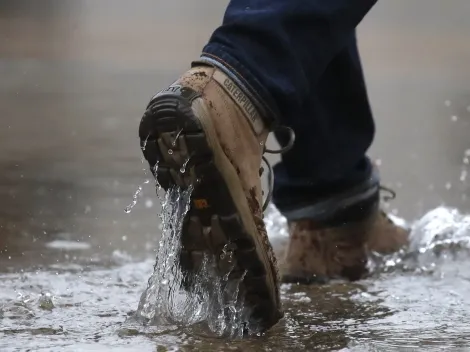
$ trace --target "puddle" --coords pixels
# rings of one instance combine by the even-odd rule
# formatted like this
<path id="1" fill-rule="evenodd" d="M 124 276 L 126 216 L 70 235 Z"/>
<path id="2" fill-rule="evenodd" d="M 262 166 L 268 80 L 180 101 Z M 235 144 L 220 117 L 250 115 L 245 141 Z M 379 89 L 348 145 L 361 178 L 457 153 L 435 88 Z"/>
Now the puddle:
<path id="1" fill-rule="evenodd" d="M 282 285 L 282 298 L 286 313 L 285 319 L 266 335 L 250 337 L 242 340 L 230 340 L 211 335 L 197 323 L 208 314 L 200 304 L 191 314 L 171 316 L 175 320 L 188 319 L 193 325 L 180 326 L 174 321 L 156 326 L 136 320 L 136 312 L 155 322 L 155 309 L 144 308 L 146 304 L 154 308 L 158 306 L 152 299 L 163 299 L 172 283 L 158 287 L 153 269 L 154 260 L 136 261 L 124 252 L 115 251 L 113 265 L 88 267 L 77 264 L 54 263 L 40 271 L 0 274 L 0 351 L 33 351 L 134 351 L 136 345 L 142 351 L 212 351 L 287 351 L 310 350 L 375 351 L 400 351 L 419 348 L 430 350 L 470 348 L 469 327 L 466 322 L 470 319 L 470 261 L 468 257 L 470 249 L 470 217 L 448 208 L 440 207 L 431 211 L 413 224 L 413 242 L 409 251 L 395 255 L 373 259 L 377 272 L 368 279 L 355 283 L 338 282 L 320 286 Z M 272 242 L 277 245 L 283 242 L 287 236 L 285 220 L 271 207 L 268 212 L 266 221 Z M 159 282 L 173 278 L 165 275 L 158 277 Z M 188 301 L 172 300 L 179 307 Z M 158 297 L 149 297 L 158 292 Z"/>

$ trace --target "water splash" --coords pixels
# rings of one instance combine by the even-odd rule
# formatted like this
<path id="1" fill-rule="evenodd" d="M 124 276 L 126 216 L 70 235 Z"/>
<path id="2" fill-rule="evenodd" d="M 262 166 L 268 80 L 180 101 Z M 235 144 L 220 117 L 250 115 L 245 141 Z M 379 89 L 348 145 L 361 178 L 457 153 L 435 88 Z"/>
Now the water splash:
<path id="1" fill-rule="evenodd" d="M 282 260 L 289 238 L 289 232 L 287 220 L 279 211 L 273 204 L 269 204 L 264 214 L 264 220 L 269 239 L 278 260 Z"/>
<path id="2" fill-rule="evenodd" d="M 182 191 L 179 188 L 175 187 L 168 190 L 162 204 L 162 212 L 160 215 L 162 226 L 162 234 L 159 246 L 153 275 L 150 277 L 147 288 L 142 295 L 139 305 L 138 314 L 149 322 L 164 325 L 171 323 L 171 306 L 174 293 L 180 290 L 182 279 L 182 274 L 178 264 L 178 258 L 180 250 L 180 236 L 182 225 L 182 220 L 189 209 L 189 202 L 192 188 Z"/>
<path id="3" fill-rule="evenodd" d="M 270 240 L 275 240 L 278 238 L 283 239 L 288 238 L 289 234 L 288 231 L 288 227 L 287 220 L 273 204 L 269 204 L 264 214 L 264 221 L 268 235 Z"/>
<path id="4" fill-rule="evenodd" d="M 139 199 L 142 195 L 144 185 L 149 184 L 151 180 L 147 179 L 140 185 L 139 185 L 133 196 L 132 202 L 124 209 L 125 213 L 129 214 L 136 205 L 137 204 Z M 157 173 L 159 162 L 157 161 L 155 165 L 151 168 L 151 174 L 149 174 L 149 170 L 146 168 L 143 169 L 146 176 L 151 177 L 152 177 L 157 174 Z M 154 178 L 157 195 L 159 195 L 159 191 L 161 190 L 161 186 L 156 178 Z M 145 164 L 145 159 L 142 157 L 141 161 Z"/>
<path id="5" fill-rule="evenodd" d="M 147 178 L 147 180 L 145 180 L 143 184 L 139 185 L 133 196 L 133 199 L 131 203 L 127 206 L 124 208 L 125 213 L 130 213 L 134 207 L 135 207 L 138 202 L 138 199 L 141 197 L 144 185 L 149 183 L 150 182 Z"/>
<path id="6" fill-rule="evenodd" d="M 463 255 L 467 257 L 470 252 L 470 216 L 461 214 L 458 210 L 446 207 L 439 207 L 430 211 L 411 225 L 410 242 L 409 247 L 391 255 L 382 256 L 375 254 L 371 257 L 371 267 L 376 272 L 382 272 L 401 271 L 421 273 L 431 273 L 439 267 L 442 262 L 458 259 Z"/>
<path id="7" fill-rule="evenodd" d="M 160 330 L 166 326 L 205 326 L 215 335 L 219 336 L 242 337 L 248 312 L 244 308 L 244 300 L 239 291 L 240 282 L 244 279 L 245 273 L 238 279 L 228 279 L 235 266 L 233 259 L 233 249 L 229 244 L 224 247 L 221 254 L 228 265 L 224 266 L 226 270 L 222 276 L 213 256 L 206 254 L 203 259 L 200 269 L 195 273 L 183 273 L 179 265 L 179 258 L 181 247 L 181 235 L 183 220 L 189 209 L 192 187 L 185 190 L 175 187 L 168 190 L 163 201 L 161 214 L 162 232 L 153 273 L 148 282 L 147 287 L 141 297 L 137 311 L 134 317 L 142 321 L 147 325 L 158 326 Z M 191 282 L 190 287 L 185 289 L 185 285 L 187 281 Z"/>

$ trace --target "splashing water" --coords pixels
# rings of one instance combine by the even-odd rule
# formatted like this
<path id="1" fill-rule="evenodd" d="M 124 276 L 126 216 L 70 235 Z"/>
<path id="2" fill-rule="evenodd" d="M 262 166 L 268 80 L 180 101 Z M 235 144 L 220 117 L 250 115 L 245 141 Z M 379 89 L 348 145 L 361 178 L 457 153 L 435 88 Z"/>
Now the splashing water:
<path id="1" fill-rule="evenodd" d="M 369 263 L 372 270 L 379 273 L 398 271 L 421 273 L 431 273 L 438 267 L 441 262 L 467 257 L 470 252 L 470 216 L 461 214 L 458 210 L 446 207 L 439 207 L 430 211 L 411 225 L 410 242 L 409 247 L 391 255 L 381 255 L 373 254 L 370 259 Z"/>
<path id="2" fill-rule="evenodd" d="M 143 190 L 143 186 L 150 183 L 150 179 L 146 179 L 141 185 L 139 185 L 133 196 L 133 200 L 124 210 L 128 215 L 137 204 L 139 199 L 142 195 Z M 158 196 L 161 189 L 161 186 L 155 178 L 155 182 L 157 194 Z M 158 168 L 158 160 L 157 163 L 151 168 L 154 174 L 156 175 Z M 149 174 L 149 170 L 146 168 L 142 169 L 144 170 L 146 176 L 154 176 L 151 174 Z M 147 161 L 142 157 L 141 161 L 143 164 Z M 144 144 L 143 149 L 147 143 L 148 136 Z"/>
<path id="3" fill-rule="evenodd" d="M 279 211 L 273 204 L 269 204 L 265 212 L 264 217 L 264 221 L 269 238 L 271 244 L 275 252 L 275 256 L 281 261 L 284 256 L 284 252 L 287 246 L 289 238 L 289 233 L 287 220 Z"/>
<path id="4" fill-rule="evenodd" d="M 229 243 L 223 248 L 222 255 L 228 264 L 225 274 L 221 276 L 213 256 L 205 255 L 200 268 L 197 273 L 183 273 L 179 265 L 179 258 L 181 246 L 181 235 L 183 220 L 189 209 L 192 186 L 185 190 L 175 187 L 168 190 L 162 203 L 162 212 L 160 216 L 162 225 L 162 234 L 153 273 L 148 282 L 147 288 L 142 295 L 134 318 L 143 321 L 144 325 L 152 325 L 162 329 L 169 328 L 173 326 L 191 326 L 196 325 L 205 330 L 204 325 L 215 335 L 219 336 L 242 337 L 244 330 L 244 322 L 247 317 L 248 311 L 244 309 L 244 301 L 239 292 L 239 285 L 246 273 L 237 280 L 229 280 L 229 276 L 235 266 L 233 259 L 233 250 Z M 191 282 L 190 288 L 184 288 L 187 281 Z"/>
<path id="5" fill-rule="evenodd" d="M 145 180 L 143 184 L 139 185 L 133 196 L 133 199 L 131 203 L 124 209 L 125 213 L 130 213 L 134 207 L 135 207 L 138 202 L 138 200 L 142 194 L 143 188 L 144 185 L 149 183 L 150 182 L 147 178 L 147 180 Z"/>
<path id="6" fill-rule="evenodd" d="M 160 241 L 153 275 L 149 279 L 148 286 L 141 298 L 137 314 L 149 322 L 164 325 L 171 323 L 171 306 L 174 292 L 178 292 L 182 281 L 182 275 L 177 264 L 180 248 L 180 234 L 182 226 L 182 220 L 189 209 L 189 202 L 192 188 L 182 191 L 178 188 L 171 188 L 166 194 L 162 206 L 162 212 L 160 216 L 162 224 L 162 236 Z"/>

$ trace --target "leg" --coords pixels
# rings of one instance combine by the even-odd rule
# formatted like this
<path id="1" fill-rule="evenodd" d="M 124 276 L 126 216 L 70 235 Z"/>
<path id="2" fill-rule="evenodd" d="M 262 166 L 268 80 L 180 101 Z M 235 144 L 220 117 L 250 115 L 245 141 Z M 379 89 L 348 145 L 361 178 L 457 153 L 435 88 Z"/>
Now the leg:
<path id="1" fill-rule="evenodd" d="M 203 50 L 202 61 L 215 65 L 238 79 L 256 97 L 263 103 L 263 109 L 267 110 L 268 119 L 283 116 L 283 122 L 293 119 L 302 119 L 309 114 L 305 104 L 309 100 L 326 68 L 351 39 L 351 34 L 377 0 L 352 1 L 348 0 L 312 0 L 306 1 L 294 0 L 290 1 L 274 0 L 233 0 L 229 3 L 222 25 L 215 30 L 209 42 Z"/>
<path id="2" fill-rule="evenodd" d="M 328 65 L 306 106 L 310 115 L 284 121 L 296 130 L 297 140 L 292 151 L 283 156 L 283 160 L 275 168 L 275 184 L 274 201 L 289 221 L 291 238 L 282 267 L 283 282 L 325 282 L 332 278 L 360 279 L 368 271 L 366 266 L 368 252 L 390 253 L 396 251 L 407 243 L 407 232 L 393 224 L 379 209 L 379 175 L 365 154 L 372 141 L 374 133 L 374 122 L 369 104 L 355 36 L 351 34 L 349 42 Z"/>
<path id="3" fill-rule="evenodd" d="M 334 194 L 346 191 L 370 178 L 372 169 L 369 161 L 365 155 L 372 142 L 374 133 L 374 122 L 369 104 L 355 36 L 351 32 L 348 42 L 326 68 L 317 85 L 312 88 L 312 95 L 305 102 L 305 116 L 285 116 L 280 120 L 294 129 L 296 133 L 296 142 L 291 152 L 283 154 L 282 162 L 275 166 L 275 177 L 274 200 L 276 205 L 289 219 L 304 218 L 312 215 L 318 202 Z M 377 187 L 379 180 L 375 180 Z"/>
<path id="4" fill-rule="evenodd" d="M 186 274 L 190 275 L 199 269 L 205 253 L 214 258 L 220 276 L 232 280 L 241 280 L 239 293 L 245 296 L 245 304 L 249 310 L 248 323 L 256 322 L 264 330 L 276 323 L 282 317 L 276 264 L 262 218 L 262 196 L 259 169 L 267 136 L 281 120 L 301 129 L 306 117 L 312 116 L 312 107 L 309 103 L 327 67 L 349 42 L 356 26 L 376 1 L 324 0 L 232 0 L 227 9 L 223 23 L 213 34 L 200 59 L 193 63 L 193 68 L 181 76 L 176 82 L 153 97 L 142 119 L 139 131 L 143 152 L 157 179 L 166 191 L 175 187 L 193 188 L 189 210 L 184 217 L 181 239 L 182 248 L 179 263 Z M 332 167 L 340 174 L 347 174 Z"/>

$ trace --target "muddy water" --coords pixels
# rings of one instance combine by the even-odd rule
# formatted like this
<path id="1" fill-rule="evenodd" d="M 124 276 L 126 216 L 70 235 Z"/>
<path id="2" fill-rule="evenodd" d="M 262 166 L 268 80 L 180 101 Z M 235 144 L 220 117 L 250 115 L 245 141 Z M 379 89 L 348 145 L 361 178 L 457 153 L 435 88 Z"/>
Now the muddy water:
<path id="1" fill-rule="evenodd" d="M 0 351 L 12 351 L 203 350 L 253 351 L 334 350 L 381 351 L 469 349 L 468 326 L 469 241 L 468 194 L 470 106 L 469 82 L 470 47 L 465 44 L 469 29 L 467 0 L 427 0 L 380 2 L 359 29 L 360 44 L 378 131 L 371 154 L 381 166 L 384 182 L 396 190 L 399 196 L 387 209 L 414 224 L 414 242 L 410 252 L 387 258 L 371 258 L 374 276 L 354 284 L 336 283 L 319 287 L 285 286 L 281 289 L 287 317 L 267 335 L 230 343 L 190 324 L 145 326 L 133 318 L 151 277 L 162 231 L 159 200 L 141 162 L 136 130 L 143 108 L 152 94 L 170 82 L 196 56 L 221 15 L 225 4 L 207 0 L 162 2 L 150 0 L 56 1 L 5 0 L 0 2 L 0 318 Z M 268 217 L 271 239 L 279 249 L 286 239 L 282 219 L 272 211 Z M 124 211 L 141 185 L 142 189 L 130 214 Z"/>
<path id="2" fill-rule="evenodd" d="M 368 279 L 354 284 L 339 282 L 321 286 L 284 285 L 281 289 L 286 318 L 266 335 L 231 341 L 218 337 L 215 329 L 202 329 L 195 325 L 195 315 L 180 318 L 179 323 L 155 321 L 146 326 L 136 315 L 140 297 L 153 270 L 154 260 L 135 261 L 119 252 L 112 253 L 113 262 L 90 269 L 85 265 L 65 263 L 49 265 L 41 270 L 0 274 L 0 311 L 1 333 L 0 347 L 2 351 L 35 350 L 60 351 L 103 351 L 107 350 L 176 351 L 293 351 L 302 350 L 400 351 L 421 348 L 438 351 L 444 349 L 470 348 L 468 321 L 470 316 L 468 292 L 469 285 L 470 219 L 449 208 L 436 208 L 413 224 L 413 243 L 409 251 L 385 258 L 370 258 L 374 274 Z M 277 248 L 281 248 L 287 236 L 284 219 L 272 208 L 266 214 L 270 237 Z M 155 285 L 159 286 L 157 298 L 146 302 L 159 311 L 158 302 L 168 282 L 153 282 L 148 283 L 151 292 L 156 293 Z M 80 256 L 82 248 L 67 246 L 64 241 L 61 250 Z M 141 306 L 139 312 L 150 310 Z M 193 306 L 180 311 L 192 311 Z M 167 279 L 159 274 L 153 277 Z M 141 303 L 147 299 L 144 293 Z"/>

